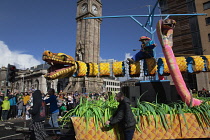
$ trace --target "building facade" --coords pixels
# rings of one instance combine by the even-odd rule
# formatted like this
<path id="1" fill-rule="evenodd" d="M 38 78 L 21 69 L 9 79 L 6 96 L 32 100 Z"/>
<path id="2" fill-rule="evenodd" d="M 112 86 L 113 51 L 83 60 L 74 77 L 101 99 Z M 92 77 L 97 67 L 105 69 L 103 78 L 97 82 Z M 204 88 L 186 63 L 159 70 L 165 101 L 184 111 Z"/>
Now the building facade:
<path id="1" fill-rule="evenodd" d="M 57 79 L 55 80 L 47 80 L 44 76 L 47 72 L 48 65 L 40 65 L 32 67 L 29 70 L 29 68 L 25 70 L 18 70 L 18 72 L 16 72 L 17 76 L 15 78 L 15 82 L 13 83 L 7 82 L 7 69 L 6 67 L 2 67 L 0 70 L 0 84 L 1 82 L 0 88 L 2 92 L 6 93 L 7 91 L 12 92 L 29 92 L 35 90 L 39 90 L 44 93 L 47 93 L 47 90 L 50 88 L 54 88 L 56 92 L 57 91 L 62 88 Z"/>
<path id="2" fill-rule="evenodd" d="M 159 2 L 162 14 L 188 14 L 201 13 L 205 13 L 208 15 L 206 16 L 174 16 L 169 18 L 176 20 L 176 26 L 174 30 L 173 41 L 173 50 L 175 54 L 175 56 L 183 56 L 187 57 L 195 55 L 209 55 L 210 53 L 210 1 L 208 0 L 162 0 Z M 210 76 L 208 72 L 202 72 L 198 74 L 184 74 L 183 76 L 185 81 L 188 88 L 200 90 L 204 87 L 205 88 L 209 90 L 210 90 Z"/>
<path id="3" fill-rule="evenodd" d="M 108 79 L 104 78 L 103 81 L 103 92 L 116 92 L 114 93 L 120 92 L 120 81 L 116 79 Z"/>

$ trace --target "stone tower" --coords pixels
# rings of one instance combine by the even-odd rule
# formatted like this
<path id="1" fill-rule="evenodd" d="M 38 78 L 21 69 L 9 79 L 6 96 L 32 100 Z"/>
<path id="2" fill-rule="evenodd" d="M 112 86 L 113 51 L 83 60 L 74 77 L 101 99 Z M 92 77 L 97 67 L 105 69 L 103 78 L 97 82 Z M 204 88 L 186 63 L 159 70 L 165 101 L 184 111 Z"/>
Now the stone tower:
<path id="1" fill-rule="evenodd" d="M 95 17 L 102 16 L 102 5 L 100 0 L 78 0 L 77 5 L 77 13 L 76 17 L 77 25 L 76 48 L 76 58 L 77 62 L 78 60 L 86 62 L 86 63 L 91 62 L 97 63 L 99 62 L 100 46 L 100 25 L 102 20 L 100 19 L 84 19 L 82 18 L 89 17 Z"/>
<path id="2" fill-rule="evenodd" d="M 100 47 L 100 27 L 102 20 L 100 19 L 83 19 L 86 17 L 97 17 L 102 16 L 102 5 L 101 0 L 78 0 L 77 3 L 77 10 L 76 19 L 77 25 L 76 46 L 75 54 L 76 58 L 75 57 L 76 61 L 82 61 L 87 63 L 91 62 L 95 63 L 99 63 Z M 76 91 L 80 92 L 84 91 L 89 92 L 100 92 L 102 91 L 103 79 L 98 77 L 86 77 L 78 78 L 70 77 L 69 82 L 69 84 L 66 89 L 68 91 Z"/>

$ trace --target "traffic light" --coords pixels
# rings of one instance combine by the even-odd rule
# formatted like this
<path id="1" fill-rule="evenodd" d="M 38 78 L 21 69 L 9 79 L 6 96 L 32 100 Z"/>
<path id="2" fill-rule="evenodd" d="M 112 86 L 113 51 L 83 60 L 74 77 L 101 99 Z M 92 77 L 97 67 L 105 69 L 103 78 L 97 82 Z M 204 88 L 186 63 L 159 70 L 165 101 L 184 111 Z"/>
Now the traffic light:
<path id="1" fill-rule="evenodd" d="M 17 70 L 15 66 L 13 65 L 8 64 L 8 70 L 7 77 L 9 82 L 14 83 L 15 81 L 16 72 Z"/>

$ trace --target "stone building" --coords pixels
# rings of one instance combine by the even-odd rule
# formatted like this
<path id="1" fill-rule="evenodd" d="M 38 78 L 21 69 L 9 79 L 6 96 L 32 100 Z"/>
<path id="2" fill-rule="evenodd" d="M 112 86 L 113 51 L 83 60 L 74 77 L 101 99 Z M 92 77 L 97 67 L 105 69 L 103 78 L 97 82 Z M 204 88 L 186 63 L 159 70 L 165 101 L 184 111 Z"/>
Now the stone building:
<path id="1" fill-rule="evenodd" d="M 48 88 L 54 88 L 57 92 L 58 80 L 46 80 L 44 76 L 47 72 L 48 65 L 37 65 L 39 66 L 32 67 L 25 70 L 18 70 L 18 72 L 16 72 L 17 76 L 15 78 L 15 82 L 13 83 L 8 82 L 8 84 L 6 84 L 7 78 L 7 69 L 6 67 L 2 67 L 0 70 L 0 77 L 1 87 L 0 85 L 1 91 L 5 92 L 8 90 L 11 92 L 28 92 L 34 90 L 41 90 L 41 92 L 46 93 Z"/>

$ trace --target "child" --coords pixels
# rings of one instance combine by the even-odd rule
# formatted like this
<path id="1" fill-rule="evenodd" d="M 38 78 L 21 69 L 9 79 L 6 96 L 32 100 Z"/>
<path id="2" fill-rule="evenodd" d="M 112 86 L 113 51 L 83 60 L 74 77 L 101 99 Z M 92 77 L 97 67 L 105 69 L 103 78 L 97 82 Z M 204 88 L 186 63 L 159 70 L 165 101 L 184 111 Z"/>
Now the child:
<path id="1" fill-rule="evenodd" d="M 23 107 L 23 98 L 19 98 L 19 101 L 17 103 L 18 113 L 17 118 L 21 118 Z"/>
<path id="2" fill-rule="evenodd" d="M 32 92 L 30 92 L 30 97 L 26 105 L 26 109 L 27 108 L 33 107 L 33 101 Z M 26 115 L 25 119 L 28 120 L 32 119 L 31 118 L 31 116 L 29 112 L 28 111 L 27 109 L 26 111 Z"/>
<path id="3" fill-rule="evenodd" d="M 10 101 L 9 103 L 8 98 L 9 97 L 5 96 L 3 102 L 1 106 L 2 108 L 2 119 L 3 121 L 7 121 L 8 113 L 10 109 Z"/>
<path id="4" fill-rule="evenodd" d="M 30 120 L 31 118 L 30 119 L 30 114 L 27 109 L 28 108 L 32 107 L 31 106 L 31 104 L 30 99 L 26 105 L 26 114 L 25 118 L 26 120 Z"/>

